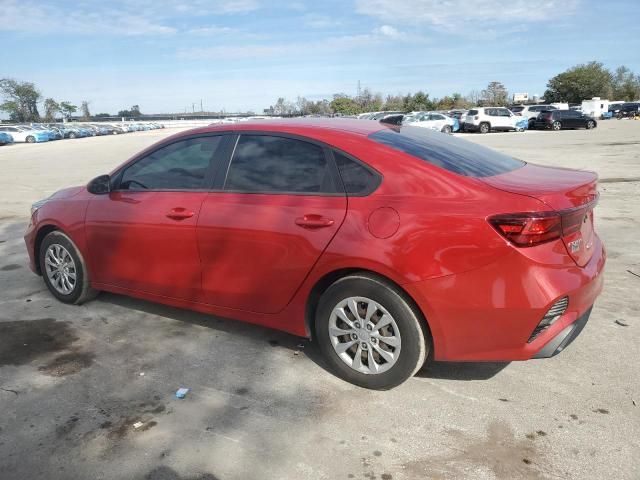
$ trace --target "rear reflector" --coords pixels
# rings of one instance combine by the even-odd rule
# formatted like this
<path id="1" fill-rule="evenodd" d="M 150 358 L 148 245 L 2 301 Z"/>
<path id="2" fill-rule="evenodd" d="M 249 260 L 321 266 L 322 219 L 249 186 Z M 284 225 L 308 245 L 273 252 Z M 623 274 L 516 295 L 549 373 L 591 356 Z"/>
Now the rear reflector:
<path id="1" fill-rule="evenodd" d="M 568 297 L 564 297 L 557 301 L 556 301 L 543 317 L 540 323 L 536 327 L 527 342 L 530 343 L 541 333 L 549 327 L 559 319 L 563 315 L 566 310 L 568 306 Z"/>
<path id="2" fill-rule="evenodd" d="M 579 231 L 586 215 L 595 205 L 598 197 L 594 197 L 591 201 L 581 206 L 571 209 L 556 211 L 533 212 L 506 214 L 500 214 L 488 218 L 489 223 L 504 237 L 516 247 L 529 247 L 552 241 Z"/>

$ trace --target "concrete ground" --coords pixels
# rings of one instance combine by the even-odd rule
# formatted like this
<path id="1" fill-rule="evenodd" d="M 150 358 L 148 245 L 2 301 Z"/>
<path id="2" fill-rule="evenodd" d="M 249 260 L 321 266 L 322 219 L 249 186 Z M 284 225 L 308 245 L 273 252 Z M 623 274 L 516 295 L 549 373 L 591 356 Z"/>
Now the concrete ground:
<path id="1" fill-rule="evenodd" d="M 68 185 L 85 183 L 94 176 L 107 172 L 131 155 L 171 132 L 165 130 L 33 145 L 0 146 L 0 438 L 0 478 L 5 479 L 351 479 L 575 479 L 640 479 L 640 319 L 638 303 L 640 284 L 640 121 L 607 121 L 593 131 L 534 132 L 462 136 L 532 162 L 598 171 L 601 181 L 596 226 L 608 249 L 606 286 L 582 335 L 565 351 L 552 359 L 506 364 L 432 364 L 402 386 L 388 392 L 367 391 L 342 382 L 324 369 L 314 346 L 307 341 L 262 328 L 110 294 L 79 307 L 60 304 L 47 291 L 41 279 L 29 272 L 22 238 L 30 203 Z M 183 401 L 173 397 L 178 386 L 192 389 Z"/>

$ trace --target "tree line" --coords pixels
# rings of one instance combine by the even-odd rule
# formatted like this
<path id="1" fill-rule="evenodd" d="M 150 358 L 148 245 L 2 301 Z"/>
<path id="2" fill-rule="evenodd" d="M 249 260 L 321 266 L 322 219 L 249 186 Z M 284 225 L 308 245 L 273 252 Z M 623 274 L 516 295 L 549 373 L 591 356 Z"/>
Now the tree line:
<path id="1" fill-rule="evenodd" d="M 396 95 L 376 93 L 366 88 L 353 97 L 345 93 L 335 93 L 331 99 L 309 100 L 303 97 L 291 101 L 281 97 L 264 112 L 269 114 L 286 116 L 303 115 L 351 115 L 374 111 L 400 111 L 465 109 L 478 105 L 504 106 L 510 103 L 507 89 L 501 82 L 493 81 L 483 91 L 473 91 L 465 96 L 455 93 L 439 98 L 432 98 L 424 91 Z M 545 102 L 556 102 L 579 103 L 583 100 L 598 97 L 616 100 L 632 101 L 640 99 L 640 76 L 623 65 L 612 71 L 605 68 L 602 63 L 594 61 L 572 67 L 549 80 L 544 95 Z M 46 98 L 43 103 L 44 115 L 40 115 L 38 108 L 43 96 L 33 83 L 6 78 L 0 80 L 0 93 L 4 101 L 0 106 L 0 111 L 6 111 L 13 122 L 55 121 L 57 114 L 69 119 L 80 109 L 80 119 L 87 121 L 92 118 L 88 101 L 82 101 L 79 107 L 67 101 L 58 102 L 52 98 Z M 119 110 L 117 117 L 138 118 L 142 115 L 139 105 L 134 105 L 129 109 Z M 93 118 L 110 117 L 108 113 L 98 113 Z"/>

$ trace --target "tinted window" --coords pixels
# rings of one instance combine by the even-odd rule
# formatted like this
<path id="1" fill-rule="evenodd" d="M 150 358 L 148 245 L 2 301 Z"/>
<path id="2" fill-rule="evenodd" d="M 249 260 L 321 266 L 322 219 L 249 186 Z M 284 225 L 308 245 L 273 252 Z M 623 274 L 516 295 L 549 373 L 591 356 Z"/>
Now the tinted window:
<path id="1" fill-rule="evenodd" d="M 478 110 L 473 109 L 468 111 L 468 115 L 478 115 Z"/>
<path id="2" fill-rule="evenodd" d="M 334 155 L 341 177 L 345 190 L 349 194 L 367 194 L 374 190 L 379 185 L 379 179 L 377 175 L 359 163 L 335 151 Z"/>
<path id="3" fill-rule="evenodd" d="M 499 116 L 509 117 L 510 116 L 510 112 L 508 109 L 504 109 L 504 108 L 502 109 L 498 109 L 498 112 Z"/>
<path id="4" fill-rule="evenodd" d="M 515 107 L 511 108 L 511 111 L 515 113 L 518 113 L 523 111 L 524 109 L 525 108 L 521 106 L 519 107 Z"/>
<path id="5" fill-rule="evenodd" d="M 514 170 L 526 164 L 521 161 L 482 146 L 448 135 L 422 128 L 408 126 L 391 128 L 379 131 L 369 135 L 370 139 L 418 158 L 439 167 L 460 175 L 475 177 L 483 177 L 496 175 Z"/>
<path id="6" fill-rule="evenodd" d="M 261 135 L 242 135 L 238 141 L 225 184 L 225 189 L 249 192 L 284 192 L 307 193 L 331 193 L 335 191 L 323 148 L 319 146 L 303 141 L 289 138 Z"/>
<path id="7" fill-rule="evenodd" d="M 180 141 L 161 148 L 139 160 L 124 171 L 120 184 L 120 189 L 135 190 L 143 190 L 147 189 L 156 190 L 173 189 L 180 190 L 201 189 L 206 188 L 205 180 L 215 151 L 221 142 L 222 136 L 196 138 Z"/>

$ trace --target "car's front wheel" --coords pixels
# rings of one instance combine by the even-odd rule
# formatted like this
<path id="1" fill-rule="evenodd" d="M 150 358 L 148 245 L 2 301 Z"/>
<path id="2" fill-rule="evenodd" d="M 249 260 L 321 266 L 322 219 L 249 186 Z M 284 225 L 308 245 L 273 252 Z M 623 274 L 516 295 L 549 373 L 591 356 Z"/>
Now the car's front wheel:
<path id="1" fill-rule="evenodd" d="M 356 274 L 339 280 L 329 287 L 320 299 L 316 312 L 315 337 L 328 364 L 337 375 L 347 381 L 362 387 L 381 390 L 393 388 L 413 376 L 424 364 L 429 349 L 428 334 L 424 322 L 401 291 L 383 280 L 367 274 Z"/>
<path id="2" fill-rule="evenodd" d="M 59 300 L 65 303 L 80 304 L 94 298 L 97 293 L 90 285 L 86 265 L 79 251 L 71 239 L 61 231 L 53 231 L 45 236 L 40 245 L 39 257 L 42 274 L 46 285 L 52 294 Z"/>
<path id="3" fill-rule="evenodd" d="M 452 127 L 449 125 L 444 125 L 441 131 L 444 133 L 450 134 L 452 131 Z"/>
<path id="4" fill-rule="evenodd" d="M 560 122 L 558 121 L 556 121 L 552 123 L 552 129 L 555 131 L 557 131 L 561 130 L 562 127 Z"/>
<path id="5" fill-rule="evenodd" d="M 484 122 L 480 124 L 479 129 L 480 133 L 485 134 L 490 132 L 490 126 L 488 123 Z"/>
<path id="6" fill-rule="evenodd" d="M 27 136 L 26 138 L 26 142 L 29 143 L 35 143 L 35 137 L 31 136 Z"/>
<path id="7" fill-rule="evenodd" d="M 593 129 L 595 127 L 595 123 L 591 120 L 587 122 L 586 127 L 588 129 Z"/>

